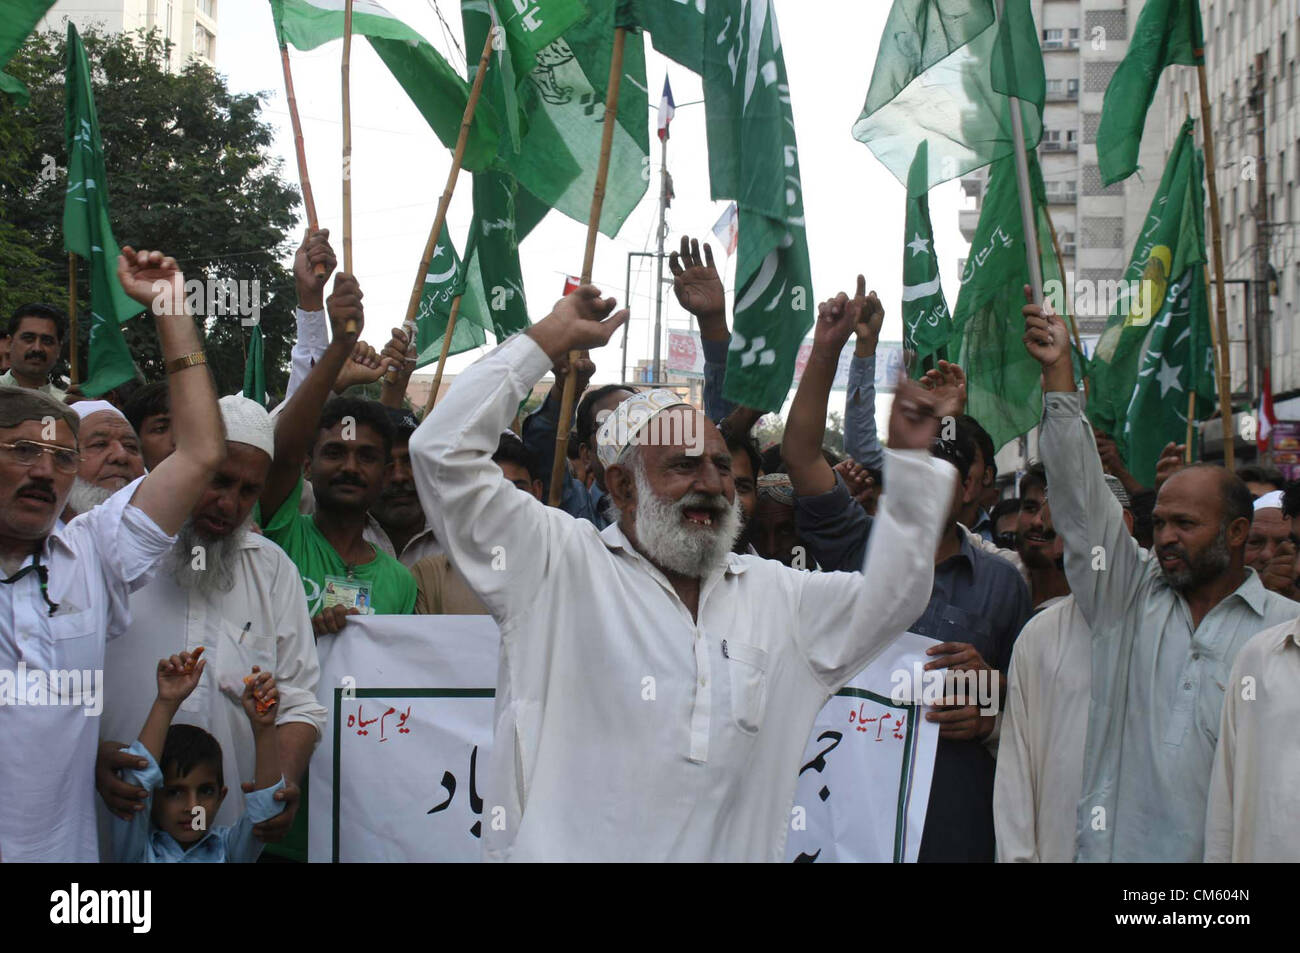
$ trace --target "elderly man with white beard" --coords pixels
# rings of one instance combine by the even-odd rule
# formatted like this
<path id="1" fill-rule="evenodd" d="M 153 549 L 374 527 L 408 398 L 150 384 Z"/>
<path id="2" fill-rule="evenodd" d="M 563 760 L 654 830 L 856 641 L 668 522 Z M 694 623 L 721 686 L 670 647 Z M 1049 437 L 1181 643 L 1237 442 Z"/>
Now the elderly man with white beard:
<path id="1" fill-rule="evenodd" d="M 300 797 L 299 785 L 327 715 L 315 697 L 320 665 L 296 567 L 279 547 L 251 529 L 251 515 L 269 471 L 274 451 L 274 424 L 261 404 L 235 394 L 219 401 L 226 437 L 226 457 L 178 534 L 170 555 L 151 582 L 131 596 L 132 624 L 125 638 L 110 643 L 104 660 L 105 698 L 96 782 L 104 802 L 99 813 L 101 854 L 108 861 L 112 822 L 109 811 L 126 820 L 146 800 L 148 792 L 119 778 L 113 770 L 144 765 L 123 750 L 149 712 L 158 659 L 204 647 L 207 664 L 201 682 L 183 703 L 173 722 L 203 727 L 221 743 L 224 778 L 250 782 L 254 779 L 255 750 L 253 733 L 241 703 L 243 680 L 255 666 L 274 674 L 281 698 L 275 723 L 285 789 L 274 796 L 286 809 L 253 830 L 264 842 L 280 841 L 291 827 Z M 234 825 L 243 811 L 243 798 L 226 798 L 208 825 Z"/>
<path id="2" fill-rule="evenodd" d="M 493 860 L 779 861 L 782 857 L 801 756 L 818 710 L 923 611 L 929 597 L 934 552 L 956 476 L 951 466 L 925 452 L 937 430 L 938 398 L 905 382 L 891 413 L 887 482 L 910 489 L 886 498 L 862 573 L 807 573 L 730 550 L 739 522 L 729 453 L 719 432 L 702 414 L 659 391 L 630 397 L 602 423 L 596 439 L 619 518 L 603 530 L 543 504 L 506 482 L 491 459 L 499 434 L 536 381 L 570 350 L 602 346 L 628 317 L 589 285 L 559 301 L 551 314 L 468 369 L 411 438 L 410 451 L 419 497 L 452 561 L 486 605 L 502 630 L 495 733 L 485 792 L 484 855 Z"/>
<path id="3" fill-rule="evenodd" d="M 145 473 L 145 467 L 139 439 L 125 415 L 117 407 L 105 400 L 84 400 L 71 405 L 81 422 L 78 433 L 82 460 L 62 518 L 65 522 L 105 502 L 117 491 Z"/>

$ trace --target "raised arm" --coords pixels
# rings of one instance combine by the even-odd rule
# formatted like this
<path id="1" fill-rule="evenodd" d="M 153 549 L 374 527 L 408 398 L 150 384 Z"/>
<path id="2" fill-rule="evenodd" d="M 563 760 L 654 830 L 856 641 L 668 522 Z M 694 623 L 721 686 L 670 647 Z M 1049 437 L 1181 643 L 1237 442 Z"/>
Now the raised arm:
<path id="1" fill-rule="evenodd" d="M 896 393 L 890 420 L 890 451 L 886 453 L 886 485 L 896 488 L 884 496 L 874 521 L 861 574 L 833 572 L 805 574 L 800 580 L 799 625 L 795 637 L 817 676 L 833 694 L 924 613 L 932 590 L 934 553 L 947 516 L 957 474 L 950 464 L 931 457 L 927 449 L 937 432 L 939 418 L 950 412 L 942 397 L 904 380 Z"/>
<path id="2" fill-rule="evenodd" d="M 812 349 L 788 416 L 782 446 L 782 454 L 796 496 L 813 496 L 825 493 L 835 486 L 835 474 L 822 455 L 822 450 L 829 397 L 842 349 L 853 331 L 856 317 L 873 306 L 879 307 L 874 294 L 866 295 L 864 278 L 859 275 L 857 296 L 850 300 L 845 292 L 819 305 Z"/>
<path id="3" fill-rule="evenodd" d="M 361 291 L 354 277 L 341 273 L 336 276 L 333 294 L 329 298 L 327 306 L 334 334 L 328 347 L 277 417 L 275 433 L 275 454 L 260 500 L 263 521 L 269 521 L 293 491 L 301 476 L 303 463 L 314 441 L 322 409 L 341 370 L 351 354 L 364 322 Z M 350 334 L 346 329 L 348 319 L 356 321 L 356 330 Z"/>
<path id="4" fill-rule="evenodd" d="M 176 450 L 144 478 L 130 501 L 168 535 L 173 535 L 181 528 L 225 456 L 225 437 L 211 375 L 204 362 L 200 334 L 185 306 L 184 280 L 175 260 L 156 251 L 137 251 L 125 246 L 118 258 L 117 275 L 125 291 L 135 300 L 149 307 L 154 317 L 168 378 L 170 406 Z"/>
<path id="5" fill-rule="evenodd" d="M 1092 428 L 1083 414 L 1081 396 L 1075 387 L 1068 335 L 1064 322 L 1049 309 L 1031 303 L 1024 307 L 1026 349 L 1043 367 L 1045 408 L 1040 436 L 1040 450 L 1050 488 L 1053 523 L 1064 541 L 1065 573 L 1081 610 L 1098 636 L 1110 630 L 1110 623 L 1125 613 L 1147 580 L 1149 571 L 1141 550 L 1124 523 L 1121 506 L 1107 487 Z"/>
<path id="6" fill-rule="evenodd" d="M 297 336 L 291 352 L 291 371 L 284 398 L 286 402 L 296 391 L 328 346 L 328 322 L 324 306 L 324 288 L 329 276 L 336 266 L 336 257 L 328 241 L 329 229 L 319 229 L 314 232 L 307 228 L 304 238 L 295 255 L 294 274 L 297 297 L 296 319 Z M 314 272 L 318 263 L 325 268 L 319 276 Z"/>
<path id="7" fill-rule="evenodd" d="M 499 622 L 527 608 L 549 572 L 560 570 L 557 538 L 581 530 L 583 525 L 559 510 L 548 507 L 503 479 L 492 459 L 502 433 L 535 383 L 567 352 L 603 346 L 628 316 L 625 310 L 607 318 L 614 306 L 613 299 L 602 300 L 594 287 L 583 286 L 559 302 L 549 316 L 512 338 L 463 373 L 410 438 L 410 457 L 418 495 L 435 535 L 456 567 Z"/>
<path id="8" fill-rule="evenodd" d="M 675 294 L 682 307 L 696 318 L 699 325 L 704 356 L 704 411 L 717 424 L 736 408 L 722 396 L 725 379 L 726 356 L 730 341 L 730 333 L 727 325 L 725 290 L 715 265 L 711 248 L 707 242 L 701 247 L 697 240 L 682 235 L 679 249 L 670 255 L 669 262 Z"/>
<path id="9" fill-rule="evenodd" d="M 875 417 L 875 387 L 876 353 L 884 316 L 883 308 L 874 294 L 859 303 L 857 297 L 853 300 L 856 341 L 854 354 L 850 364 L 844 420 L 844 444 L 846 453 L 860 465 L 879 471 L 883 465 L 884 454 L 878 436 Z M 860 275 L 858 293 L 862 294 L 865 288 Z"/>

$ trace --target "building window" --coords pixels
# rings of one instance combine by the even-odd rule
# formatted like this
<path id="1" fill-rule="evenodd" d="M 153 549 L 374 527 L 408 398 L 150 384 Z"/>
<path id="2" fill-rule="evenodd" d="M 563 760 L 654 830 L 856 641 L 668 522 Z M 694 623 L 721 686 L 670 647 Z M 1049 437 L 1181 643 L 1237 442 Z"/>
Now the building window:
<path id="1" fill-rule="evenodd" d="M 1061 29 L 1042 29 L 1042 49 L 1059 49 L 1064 48 L 1064 31 Z"/>
<path id="2" fill-rule="evenodd" d="M 215 8 L 215 4 L 216 0 L 197 0 L 197 6 L 198 10 L 207 16 L 215 19 L 216 15 Z"/>

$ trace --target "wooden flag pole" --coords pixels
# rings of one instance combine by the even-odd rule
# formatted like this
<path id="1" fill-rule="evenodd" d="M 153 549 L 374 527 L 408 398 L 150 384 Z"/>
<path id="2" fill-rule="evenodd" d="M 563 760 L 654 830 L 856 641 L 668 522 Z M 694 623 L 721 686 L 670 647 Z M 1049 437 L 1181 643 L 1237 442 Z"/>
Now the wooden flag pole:
<path id="1" fill-rule="evenodd" d="M 1027 158 L 1025 152 L 1025 139 L 1019 98 L 1008 97 L 1009 110 L 1012 128 L 1014 155 L 1023 232 L 1025 237 L 1025 251 L 1034 303 L 1043 304 L 1043 295 L 1041 265 Z M 1003 0 L 995 0 L 997 21 L 1001 21 L 1003 14 Z"/>
<path id="2" fill-rule="evenodd" d="M 1080 337 L 1077 326 L 1077 316 L 1071 315 L 1068 308 L 1068 290 L 1063 290 L 1063 315 L 1072 332 L 1076 349 L 1082 362 L 1084 355 Z M 1044 208 L 1044 213 L 1050 230 L 1053 248 L 1058 264 L 1064 273 L 1063 259 L 1057 233 L 1048 210 Z M 1086 401 L 1089 394 L 1089 382 L 1086 376 L 1083 381 Z"/>
<path id="3" fill-rule="evenodd" d="M 1228 347 L 1222 237 L 1219 199 L 1216 182 L 1214 140 L 1205 66 L 1202 55 L 1197 66 L 1206 175 L 1209 198 L 1216 294 L 1215 298 L 1216 308 L 1211 327 L 1218 372 L 1218 395 L 1224 453 L 1224 464 L 1230 471 L 1234 469 L 1234 448 L 1235 434 L 1232 424 L 1230 380 L 1230 355 Z"/>
<path id="4" fill-rule="evenodd" d="M 414 344 L 415 319 L 429 267 L 437 241 L 442 231 L 458 177 L 477 105 L 481 92 L 492 49 L 495 28 L 490 26 L 467 102 L 445 187 L 439 201 L 434 221 L 427 240 L 409 300 L 403 327 L 408 335 L 408 352 Z M 454 326 L 449 316 L 436 377 L 440 381 L 448 351 L 448 346 Z M 396 383 L 397 374 L 395 369 L 389 369 L 384 378 L 390 384 Z M 407 361 L 415 361 L 411 356 Z"/>
<path id="5" fill-rule="evenodd" d="M 614 130 L 616 126 L 626 30 L 619 26 L 615 31 L 605 106 L 601 148 L 588 223 L 588 231 L 580 282 L 585 285 L 591 282 L 595 251 L 604 197 Z M 550 479 L 548 505 L 557 506 L 561 503 L 563 487 L 562 479 L 567 463 L 567 447 L 576 394 L 576 363 L 581 355 L 581 351 L 570 351 L 568 355 L 569 372 L 566 376 L 556 434 L 556 448 Z"/>
<path id="6" fill-rule="evenodd" d="M 70 380 L 72 385 L 79 385 L 79 379 L 78 360 L 79 356 L 78 337 L 78 322 L 76 301 L 77 257 L 74 252 L 68 252 L 68 300 Z"/>
<path id="7" fill-rule="evenodd" d="M 305 157 L 305 147 L 292 79 L 287 45 L 281 43 L 280 50 L 288 107 L 294 138 L 296 158 L 303 200 L 310 230 L 314 232 L 318 227 L 317 215 Z M 317 264 L 313 270 L 317 276 L 324 275 L 326 268 L 322 262 Z"/>
<path id="8" fill-rule="evenodd" d="M 1194 389 L 1189 391 L 1188 400 L 1187 423 L 1185 442 L 1184 459 L 1187 464 L 1192 463 L 1193 455 L 1193 443 L 1195 419 L 1195 404 L 1196 394 Z"/>
<path id="9" fill-rule="evenodd" d="M 342 181 L 342 226 L 343 272 L 349 276 L 353 275 L 352 251 L 351 192 L 350 170 L 351 154 L 350 105 L 350 52 L 351 48 L 353 0 L 345 0 L 343 48 L 341 68 L 342 90 L 342 148 L 343 158 Z M 350 334 L 357 332 L 356 320 L 350 318 L 345 325 L 345 331 Z"/>
<path id="10" fill-rule="evenodd" d="M 453 298 L 448 320 L 447 328 L 444 334 L 439 361 L 433 384 L 425 405 L 424 412 L 425 417 L 432 410 L 435 404 L 442 380 L 445 365 L 457 318 L 461 303 L 462 297 L 458 295 Z"/>

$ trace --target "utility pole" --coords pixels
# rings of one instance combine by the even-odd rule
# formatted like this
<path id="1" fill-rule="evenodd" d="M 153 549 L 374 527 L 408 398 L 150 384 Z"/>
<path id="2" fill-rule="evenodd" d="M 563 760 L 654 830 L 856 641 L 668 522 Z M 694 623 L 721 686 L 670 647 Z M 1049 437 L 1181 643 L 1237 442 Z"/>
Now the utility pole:
<path id="1" fill-rule="evenodd" d="M 666 210 L 668 202 L 668 174 L 666 166 L 667 144 L 667 136 L 663 135 L 661 141 L 661 174 L 656 273 L 653 365 L 654 383 L 660 383 L 664 380 L 661 358 L 663 277 L 664 250 L 667 231 L 666 220 Z"/>
<path id="2" fill-rule="evenodd" d="M 1266 55 L 1256 54 L 1249 105 L 1256 124 L 1256 200 L 1254 208 L 1255 230 L 1255 274 L 1254 279 L 1255 317 L 1255 340 L 1259 387 L 1271 386 L 1271 351 L 1272 345 L 1269 280 L 1270 266 L 1269 257 L 1271 233 L 1269 218 L 1265 137 L 1265 91 Z"/>

